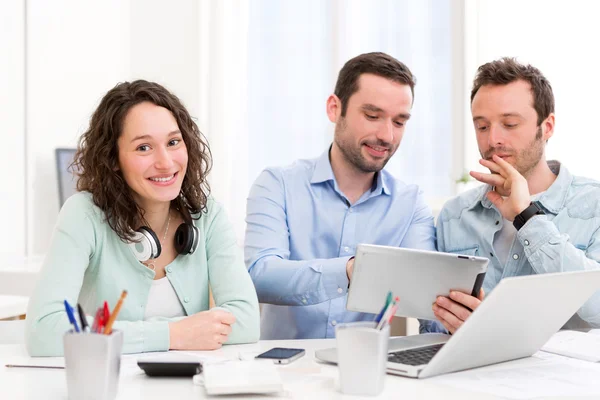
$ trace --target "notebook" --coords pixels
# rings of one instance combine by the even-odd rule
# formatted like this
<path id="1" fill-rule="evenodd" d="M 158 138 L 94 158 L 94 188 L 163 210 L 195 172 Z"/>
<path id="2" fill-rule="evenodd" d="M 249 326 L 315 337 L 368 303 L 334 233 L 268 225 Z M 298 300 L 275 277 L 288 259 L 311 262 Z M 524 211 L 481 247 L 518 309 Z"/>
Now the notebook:
<path id="1" fill-rule="evenodd" d="M 279 372 L 271 361 L 231 361 L 222 363 L 208 364 L 203 365 L 203 374 L 195 375 L 193 379 L 195 384 L 204 386 L 208 395 L 249 394 L 255 394 L 274 393 L 283 391 L 283 384 Z"/>

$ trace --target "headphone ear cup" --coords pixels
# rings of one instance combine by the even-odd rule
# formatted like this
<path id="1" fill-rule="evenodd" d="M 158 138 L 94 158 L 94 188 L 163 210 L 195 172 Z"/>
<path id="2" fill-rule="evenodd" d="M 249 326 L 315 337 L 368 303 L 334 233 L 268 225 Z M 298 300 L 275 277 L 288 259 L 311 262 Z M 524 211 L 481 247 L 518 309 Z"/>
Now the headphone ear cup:
<path id="1" fill-rule="evenodd" d="M 161 245 L 155 233 L 149 227 L 141 226 L 134 234 L 134 241 L 128 244 L 129 246 L 138 261 L 143 262 L 147 261 L 150 259 L 154 259 L 159 257 L 161 253 Z"/>
<path id="2" fill-rule="evenodd" d="M 198 228 L 191 224 L 183 223 L 178 228 L 175 234 L 175 247 L 176 251 L 180 254 L 193 254 L 198 244 L 198 239 L 199 233 Z"/>

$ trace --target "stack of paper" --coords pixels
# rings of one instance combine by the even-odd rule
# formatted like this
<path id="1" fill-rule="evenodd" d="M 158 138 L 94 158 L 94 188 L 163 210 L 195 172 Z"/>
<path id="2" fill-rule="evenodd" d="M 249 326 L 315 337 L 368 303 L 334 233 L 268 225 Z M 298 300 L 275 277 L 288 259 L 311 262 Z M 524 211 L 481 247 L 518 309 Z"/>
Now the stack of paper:
<path id="1" fill-rule="evenodd" d="M 600 362 L 600 336 L 599 332 L 592 331 L 589 333 L 574 331 L 560 331 L 552 336 L 552 337 L 541 349 L 542 351 L 593 362 Z"/>
<path id="2" fill-rule="evenodd" d="M 283 384 L 279 373 L 272 362 L 268 361 L 231 361 L 222 363 L 208 364 L 203 366 L 203 374 L 194 376 L 194 383 L 199 384 L 203 384 L 208 395 L 273 393 L 283 391 Z"/>

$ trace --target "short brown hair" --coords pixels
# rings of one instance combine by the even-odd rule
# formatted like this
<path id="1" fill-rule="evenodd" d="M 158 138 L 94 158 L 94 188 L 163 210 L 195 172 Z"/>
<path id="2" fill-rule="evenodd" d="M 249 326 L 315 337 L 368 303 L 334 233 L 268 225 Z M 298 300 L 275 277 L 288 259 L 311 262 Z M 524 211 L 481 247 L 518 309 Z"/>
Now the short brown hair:
<path id="1" fill-rule="evenodd" d="M 540 125 L 550 114 L 554 112 L 555 102 L 552 88 L 549 82 L 540 70 L 528 64 L 526 65 L 520 63 L 514 58 L 505 57 L 482 65 L 478 68 L 473 84 L 471 94 L 471 103 L 479 89 L 485 85 L 505 85 L 520 80 L 526 81 L 530 84 L 534 102 L 533 106 L 538 116 L 537 125 Z"/>
<path id="2" fill-rule="evenodd" d="M 414 101 L 414 87 L 416 83 L 416 78 L 405 64 L 387 54 L 380 52 L 373 52 L 359 55 L 347 61 L 339 73 L 334 92 L 335 95 L 340 99 L 342 106 L 341 116 L 344 117 L 346 114 L 348 103 L 351 96 L 358 91 L 358 79 L 363 73 L 368 73 L 383 77 L 398 83 L 409 85 Z"/>
<path id="3" fill-rule="evenodd" d="M 197 214 L 206 209 L 210 189 L 207 179 L 212 163 L 212 159 L 208 144 L 188 112 L 179 99 L 159 84 L 142 80 L 119 83 L 104 96 L 91 118 L 88 130 L 80 137 L 72 168 L 78 175 L 77 190 L 90 192 L 94 202 L 105 214 L 106 219 L 110 226 L 123 241 L 132 241 L 134 230 L 141 225 L 147 225 L 144 216 L 145 211 L 138 206 L 119 168 L 118 153 L 118 140 L 122 133 L 125 117 L 131 108 L 143 102 L 149 102 L 169 110 L 176 120 L 188 153 L 187 171 L 183 180 L 180 195 L 172 201 L 171 207 L 179 210 L 185 220 L 190 221 L 192 214 Z"/>

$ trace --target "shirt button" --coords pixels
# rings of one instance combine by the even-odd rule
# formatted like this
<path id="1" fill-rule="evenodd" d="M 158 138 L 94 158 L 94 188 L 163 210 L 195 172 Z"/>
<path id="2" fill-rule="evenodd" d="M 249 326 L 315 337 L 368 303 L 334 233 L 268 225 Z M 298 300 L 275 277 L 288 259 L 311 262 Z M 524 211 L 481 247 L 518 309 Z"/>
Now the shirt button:
<path id="1" fill-rule="evenodd" d="M 168 273 L 172 272 L 172 267 L 167 267 L 167 269 L 166 269 Z"/>
<path id="2" fill-rule="evenodd" d="M 353 211 L 350 207 L 348 210 L 349 213 L 352 213 Z"/>
<path id="3" fill-rule="evenodd" d="M 344 250 L 347 254 L 350 250 L 351 249 L 347 246 L 346 247 L 345 245 Z"/>
<path id="4" fill-rule="evenodd" d="M 518 260 L 519 259 L 519 255 L 518 254 L 514 254 L 513 257 L 514 260 Z"/>
<path id="5" fill-rule="evenodd" d="M 337 323 L 336 319 L 335 321 L 334 319 L 331 323 L 332 326 L 335 326 Z"/>
<path id="6" fill-rule="evenodd" d="M 529 244 L 530 244 L 528 240 L 525 240 L 524 243 L 527 247 Z"/>
<path id="7" fill-rule="evenodd" d="M 307 304 L 307 300 L 304 298 L 303 297 L 302 302 L 303 304 Z"/>
<path id="8" fill-rule="evenodd" d="M 185 298 L 184 296 L 184 302 L 187 303 L 190 301 L 190 298 L 186 296 Z"/>
<path id="9" fill-rule="evenodd" d="M 339 288 L 338 287 L 337 292 L 341 294 L 342 292 L 343 294 L 343 289 L 341 288 Z"/>

